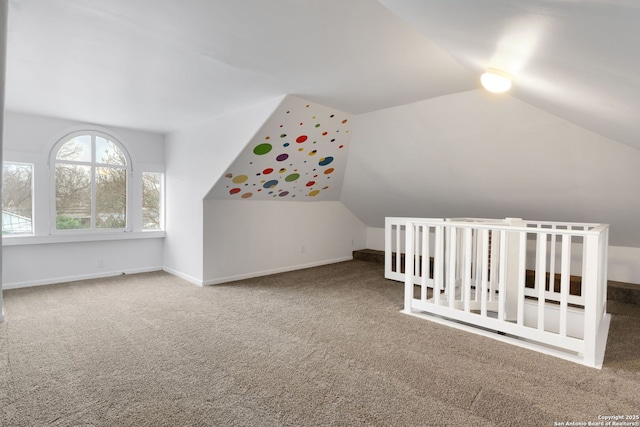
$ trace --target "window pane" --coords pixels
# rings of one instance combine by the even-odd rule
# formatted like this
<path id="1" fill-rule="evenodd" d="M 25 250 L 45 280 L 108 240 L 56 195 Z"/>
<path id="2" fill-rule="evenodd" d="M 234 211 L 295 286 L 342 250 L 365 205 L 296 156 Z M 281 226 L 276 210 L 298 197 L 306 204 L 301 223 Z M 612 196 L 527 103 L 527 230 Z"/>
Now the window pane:
<path id="1" fill-rule="evenodd" d="M 161 219 L 162 201 L 162 178 L 163 174 L 159 173 L 153 173 L 143 172 L 142 177 L 142 228 L 146 230 L 157 230 L 162 229 Z"/>
<path id="2" fill-rule="evenodd" d="M 96 137 L 96 163 L 108 164 L 113 165 L 126 165 L 126 160 L 124 154 L 117 145 L 110 141 L 104 138 L 100 137 Z"/>
<path id="3" fill-rule="evenodd" d="M 91 167 L 87 166 L 63 164 L 56 164 L 56 229 L 82 229 L 91 227 Z"/>
<path id="4" fill-rule="evenodd" d="M 75 137 L 64 144 L 59 150 L 56 157 L 57 160 L 65 160 L 74 161 L 91 162 L 91 135 L 80 135 L 82 136 Z"/>
<path id="5" fill-rule="evenodd" d="M 126 190 L 127 186 L 126 179 L 126 170 L 122 168 L 100 167 L 96 167 L 96 228 L 125 228 L 126 224 Z"/>
<path id="6" fill-rule="evenodd" d="M 33 232 L 32 223 L 32 185 L 33 165 L 5 162 L 3 166 L 2 193 L 2 234 L 21 234 Z"/>

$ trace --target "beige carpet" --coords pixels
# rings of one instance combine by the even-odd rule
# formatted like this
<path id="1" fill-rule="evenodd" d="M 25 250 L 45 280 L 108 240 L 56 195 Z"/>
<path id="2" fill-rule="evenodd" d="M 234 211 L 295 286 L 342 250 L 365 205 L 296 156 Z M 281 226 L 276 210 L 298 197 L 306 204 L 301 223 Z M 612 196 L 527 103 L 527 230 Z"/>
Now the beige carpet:
<path id="1" fill-rule="evenodd" d="M 609 311 L 614 313 L 603 370 L 597 370 L 401 314 L 403 284 L 384 280 L 381 267 L 373 263 L 353 261 L 200 289 L 166 273 L 152 273 L 50 286 L 5 291 L 7 321 L 0 325 L 0 426 L 263 426 L 368 425 L 401 426 L 554 426 L 554 422 L 597 421 L 599 416 L 640 414 L 640 306 L 611 303 Z"/>

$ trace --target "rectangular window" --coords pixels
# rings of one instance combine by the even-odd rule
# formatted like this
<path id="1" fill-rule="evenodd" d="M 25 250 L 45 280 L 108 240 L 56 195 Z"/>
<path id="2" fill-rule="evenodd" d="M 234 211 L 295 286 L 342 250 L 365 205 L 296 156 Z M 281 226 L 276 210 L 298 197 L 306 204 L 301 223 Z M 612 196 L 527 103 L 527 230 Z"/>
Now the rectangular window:
<path id="1" fill-rule="evenodd" d="M 33 165 L 20 163 L 4 162 L 3 167 L 2 190 L 2 234 L 6 235 L 29 234 L 33 234 Z"/>
<path id="2" fill-rule="evenodd" d="M 142 172 L 142 230 L 163 230 L 163 173 Z"/>

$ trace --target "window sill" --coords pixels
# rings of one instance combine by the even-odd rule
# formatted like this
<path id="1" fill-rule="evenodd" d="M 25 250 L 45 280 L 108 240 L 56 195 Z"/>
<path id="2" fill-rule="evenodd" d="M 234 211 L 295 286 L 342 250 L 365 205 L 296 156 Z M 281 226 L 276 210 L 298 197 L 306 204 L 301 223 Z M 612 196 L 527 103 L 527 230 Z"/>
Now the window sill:
<path id="1" fill-rule="evenodd" d="M 142 239 L 164 238 L 166 233 L 163 231 L 140 231 L 138 232 L 104 233 L 61 234 L 38 236 L 31 235 L 25 236 L 10 236 L 4 235 L 2 239 L 2 246 L 34 245 L 41 244 L 52 244 L 61 243 L 84 242 Z"/>

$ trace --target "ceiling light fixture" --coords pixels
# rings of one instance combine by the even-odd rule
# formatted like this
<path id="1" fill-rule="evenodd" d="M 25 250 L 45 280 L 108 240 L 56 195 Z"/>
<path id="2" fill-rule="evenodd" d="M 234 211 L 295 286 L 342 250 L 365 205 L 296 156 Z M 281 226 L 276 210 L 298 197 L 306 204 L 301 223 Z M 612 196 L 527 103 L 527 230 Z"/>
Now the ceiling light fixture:
<path id="1" fill-rule="evenodd" d="M 481 75 L 481 82 L 483 87 L 487 90 L 491 92 L 498 93 L 506 92 L 510 89 L 512 85 L 511 77 L 508 73 L 495 69 L 491 68 Z"/>

